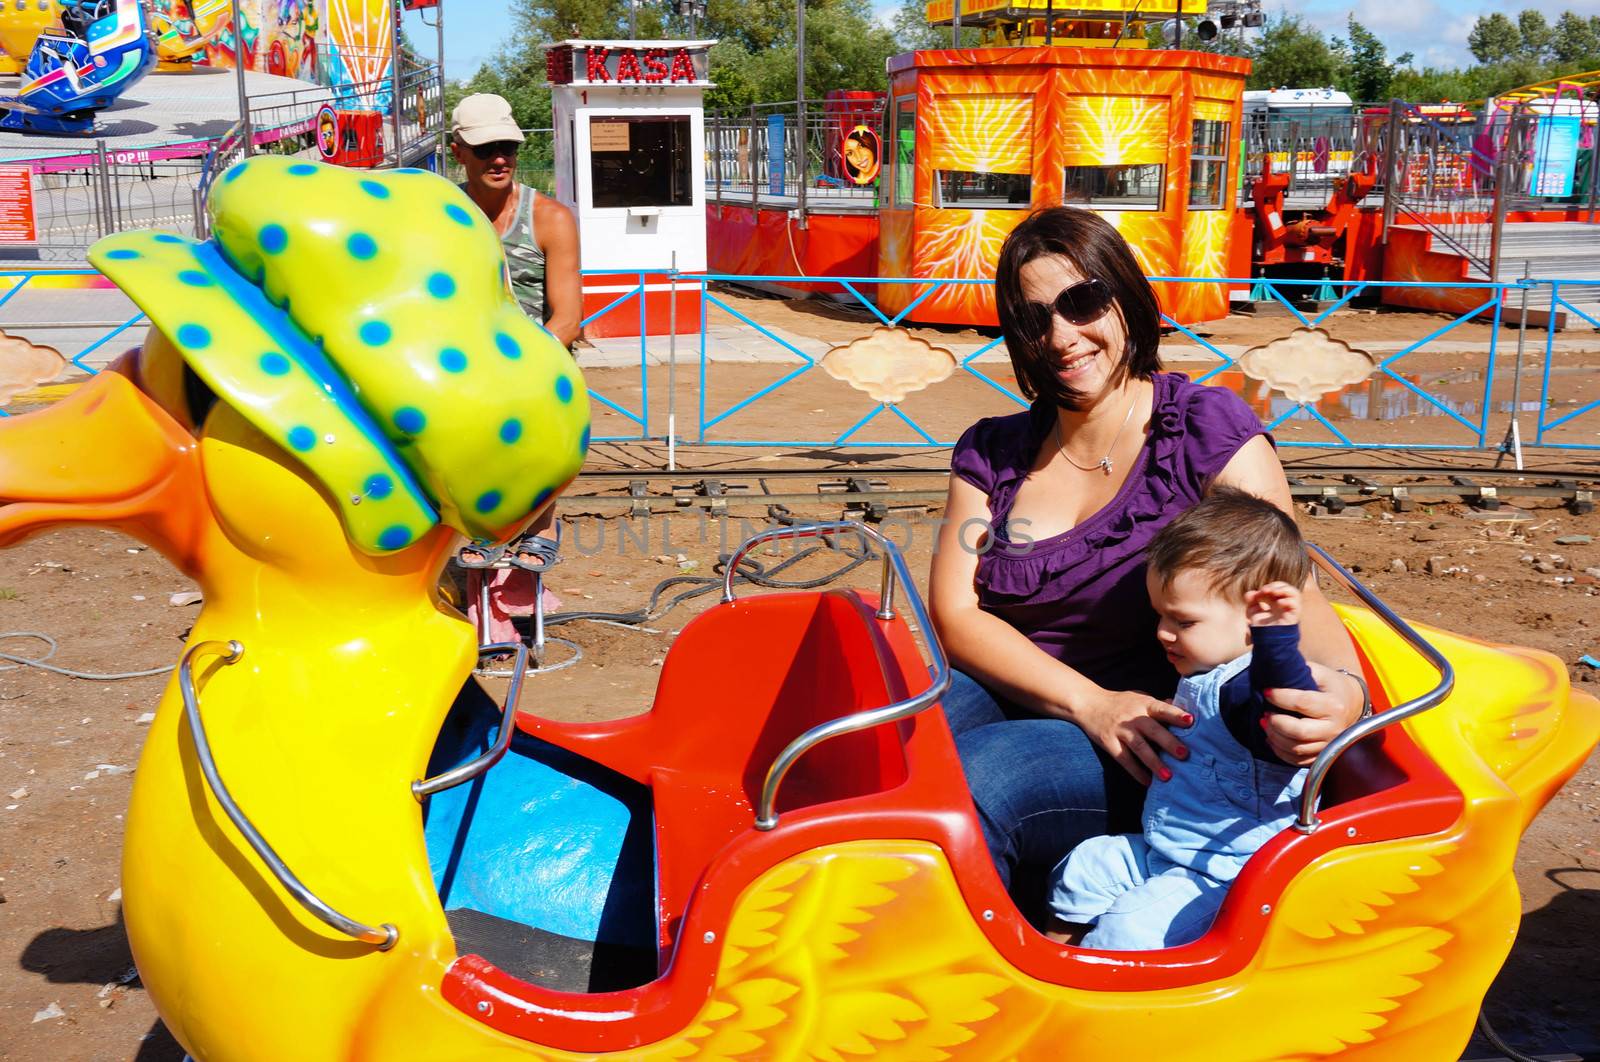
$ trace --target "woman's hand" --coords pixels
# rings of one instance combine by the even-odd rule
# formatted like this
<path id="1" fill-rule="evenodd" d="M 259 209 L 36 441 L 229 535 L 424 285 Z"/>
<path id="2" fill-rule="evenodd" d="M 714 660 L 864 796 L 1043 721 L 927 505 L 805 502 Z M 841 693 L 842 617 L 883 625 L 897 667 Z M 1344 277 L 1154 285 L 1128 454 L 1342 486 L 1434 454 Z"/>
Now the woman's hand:
<path id="1" fill-rule="evenodd" d="M 1285 711 L 1266 714 L 1263 719 L 1269 746 L 1283 762 L 1302 766 L 1309 765 L 1328 743 L 1360 718 L 1365 697 L 1359 683 L 1350 676 L 1330 669 L 1311 660 L 1309 665 L 1320 690 L 1275 689 L 1267 692 L 1268 702 Z"/>
<path id="2" fill-rule="evenodd" d="M 1153 774 L 1167 781 L 1172 773 L 1161 761 L 1159 753 L 1164 752 L 1178 759 L 1187 759 L 1188 749 L 1168 728 L 1174 726 L 1188 727 L 1194 723 L 1193 717 L 1174 705 L 1138 692 L 1117 692 L 1100 690 L 1099 694 L 1071 711 L 1070 719 L 1142 785 L 1149 785 Z"/>

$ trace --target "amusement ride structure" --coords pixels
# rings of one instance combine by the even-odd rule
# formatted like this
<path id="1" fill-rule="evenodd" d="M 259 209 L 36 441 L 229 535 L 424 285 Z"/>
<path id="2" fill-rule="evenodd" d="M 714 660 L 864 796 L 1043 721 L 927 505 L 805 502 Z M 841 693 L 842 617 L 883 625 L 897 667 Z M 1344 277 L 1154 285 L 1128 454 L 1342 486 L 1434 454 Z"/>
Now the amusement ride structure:
<path id="1" fill-rule="evenodd" d="M 341 139 L 280 158 L 209 152 L 204 217 L 193 236 L 144 227 L 101 239 L 89 260 L 150 319 L 145 343 L 51 408 L 0 420 L 0 547 L 51 526 L 106 525 L 153 545 L 203 588 L 205 602 L 151 726 L 128 810 L 122 879 L 124 917 L 140 975 L 166 1026 L 196 1060 L 820 1057 L 1125 1059 L 1134 1036 L 1175 1058 L 1411 1058 L 1459 1053 L 1518 928 L 1515 854 L 1521 833 L 1600 740 L 1600 702 L 1572 688 L 1557 658 L 1410 624 L 1325 554 L 1314 558 L 1359 603 L 1341 607 L 1376 709 L 1329 745 L 1311 768 L 1297 822 L 1252 857 L 1205 937 L 1161 952 L 1104 952 L 1065 946 L 1035 932 L 992 865 L 941 709 L 951 670 L 905 560 L 881 532 L 849 522 L 781 527 L 750 538 L 725 558 L 721 601 L 677 634 L 648 712 L 605 722 L 559 722 L 520 702 L 526 647 L 489 644 L 439 596 L 439 574 L 464 537 L 486 549 L 515 537 L 574 480 L 591 444 L 589 394 L 573 359 L 511 299 L 497 233 L 456 186 L 418 167 L 331 164 Z M 989 43 L 896 56 L 887 90 L 705 119 L 710 41 L 565 40 L 549 48 L 559 195 L 580 214 L 586 267 L 621 271 L 626 256 L 687 269 L 741 270 L 799 290 L 824 275 L 958 281 L 991 274 L 1000 243 L 1029 208 L 1065 203 L 1104 214 L 1131 241 L 1176 324 L 1220 317 L 1240 279 L 1265 266 L 1466 276 L 1473 265 L 1468 210 L 1514 218 L 1504 181 L 1535 192 L 1550 162 L 1528 105 L 1510 106 L 1487 186 L 1426 161 L 1417 146 L 1450 123 L 1401 105 L 1359 127 L 1383 152 L 1275 134 L 1270 107 L 1250 135 L 1245 59 L 1148 46 L 1135 16 L 1184 17 L 1182 0 L 944 9 L 932 0 L 930 21 L 975 19 Z M 752 551 L 774 540 L 825 537 L 884 562 L 877 593 L 811 589 L 740 597 Z M 881 288 L 877 304 L 910 320 L 987 324 L 994 298 L 986 287 Z M 497 706 L 472 676 L 483 653 L 516 653 L 513 683 Z M 638 329 L 660 332 L 683 307 L 641 276 Z"/>

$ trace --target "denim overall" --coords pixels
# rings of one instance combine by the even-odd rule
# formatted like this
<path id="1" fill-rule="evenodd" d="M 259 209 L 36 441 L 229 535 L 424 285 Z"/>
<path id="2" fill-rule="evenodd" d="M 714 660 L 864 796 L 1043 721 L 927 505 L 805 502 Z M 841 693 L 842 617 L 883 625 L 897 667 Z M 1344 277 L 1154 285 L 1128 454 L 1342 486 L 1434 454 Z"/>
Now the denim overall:
<path id="1" fill-rule="evenodd" d="M 1254 851 L 1294 821 L 1306 770 L 1258 760 L 1234 738 L 1221 714 L 1220 694 L 1227 682 L 1250 665 L 1248 653 L 1224 665 L 1182 679 L 1173 701 L 1194 716 L 1196 723 L 1182 734 L 1190 753 L 1188 760 L 1172 762 L 1172 779 L 1152 782 L 1145 803 L 1142 835 L 1108 835 L 1091 838 L 1076 847 L 1056 868 L 1050 904 L 1060 918 L 1073 923 L 1095 923 L 1081 946 L 1113 950 L 1150 950 L 1190 943 L 1208 930 L 1232 882 Z"/>

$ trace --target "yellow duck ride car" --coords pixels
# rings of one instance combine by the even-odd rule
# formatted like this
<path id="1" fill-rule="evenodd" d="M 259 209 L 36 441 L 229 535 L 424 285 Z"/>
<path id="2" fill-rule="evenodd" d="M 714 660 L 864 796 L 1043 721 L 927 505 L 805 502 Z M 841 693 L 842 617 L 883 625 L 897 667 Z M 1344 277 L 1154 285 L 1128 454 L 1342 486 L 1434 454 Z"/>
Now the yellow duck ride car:
<path id="1" fill-rule="evenodd" d="M 515 532 L 574 476 L 588 443 L 587 396 L 571 358 L 510 299 L 493 229 L 449 183 L 420 172 L 367 173 L 263 157 L 230 169 L 212 194 L 213 240 L 134 232 L 101 241 L 91 256 L 152 318 L 145 347 L 53 408 L 0 422 L 0 542 L 68 521 L 118 527 L 152 544 L 203 584 L 206 602 L 142 754 L 128 817 L 123 873 L 126 924 L 143 980 L 170 1031 L 199 1060 L 690 1058 L 1109 1059 L 1155 1051 L 1170 1059 L 1456 1058 L 1515 934 L 1520 908 L 1511 866 L 1520 832 L 1596 743 L 1600 704 L 1571 690 L 1555 658 L 1410 628 L 1381 609 L 1346 609 L 1380 711 L 1326 776 L 1322 804 L 1256 854 L 1205 938 L 1164 952 L 1113 953 L 1058 946 L 1032 930 L 1005 893 L 988 858 L 936 698 L 949 672 L 935 643 L 933 681 L 893 595 L 929 630 L 913 581 L 890 546 L 884 596 L 837 591 L 732 598 L 733 557 L 722 602 L 684 628 L 666 662 L 651 712 L 605 723 L 562 723 L 492 705 L 472 681 L 474 632 L 436 596 L 437 575 L 460 535 L 496 542 Z"/>

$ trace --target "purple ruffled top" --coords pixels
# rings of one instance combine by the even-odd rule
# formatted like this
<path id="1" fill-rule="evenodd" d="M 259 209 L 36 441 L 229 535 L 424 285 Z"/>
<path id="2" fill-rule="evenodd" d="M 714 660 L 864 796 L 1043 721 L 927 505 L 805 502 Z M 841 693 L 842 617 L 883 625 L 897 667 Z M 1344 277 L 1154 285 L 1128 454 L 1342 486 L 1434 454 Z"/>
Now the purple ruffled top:
<path id="1" fill-rule="evenodd" d="M 1178 678 L 1154 636 L 1157 620 L 1145 587 L 1145 552 L 1155 533 L 1201 497 L 1204 487 L 1249 439 L 1266 431 L 1252 410 L 1231 390 L 1192 383 L 1181 373 L 1156 373 L 1150 428 L 1136 465 L 1113 500 L 1073 529 L 1033 542 L 1024 527 L 1007 528 L 1015 497 L 1042 446 L 1052 439 L 1054 408 L 1038 401 L 1026 412 L 981 420 L 964 433 L 952 455 L 952 472 L 987 494 L 993 531 L 993 547 L 979 559 L 976 580 L 980 607 L 1014 625 L 1039 647 L 1107 689 L 1137 689 L 1159 697 L 1171 696 Z"/>

